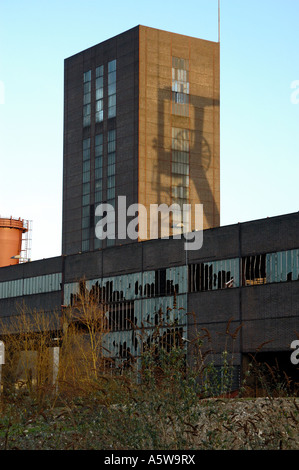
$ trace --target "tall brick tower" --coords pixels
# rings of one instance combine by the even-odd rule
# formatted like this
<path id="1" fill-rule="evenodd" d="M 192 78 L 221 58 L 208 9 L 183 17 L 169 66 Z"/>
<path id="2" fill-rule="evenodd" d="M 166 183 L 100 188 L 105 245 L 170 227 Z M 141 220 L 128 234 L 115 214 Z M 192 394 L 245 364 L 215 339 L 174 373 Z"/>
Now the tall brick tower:
<path id="1" fill-rule="evenodd" d="M 67 254 L 94 250 L 110 245 L 131 242 L 127 239 L 118 239 L 116 226 L 116 239 L 99 240 L 95 235 L 95 208 L 102 203 L 110 204 L 118 212 L 118 196 L 126 196 L 127 205 L 139 203 L 149 208 L 151 204 L 176 204 L 181 208 L 186 204 L 203 204 L 204 218 L 204 229 L 220 225 L 220 137 L 219 122 L 220 109 L 219 60 L 219 44 L 217 43 L 141 26 L 132 29 L 77 54 L 65 60 L 64 130 L 63 222 L 62 253 Z M 173 221 L 178 222 L 181 214 L 173 214 Z M 146 238 L 150 238 L 148 220 L 148 232 Z"/>

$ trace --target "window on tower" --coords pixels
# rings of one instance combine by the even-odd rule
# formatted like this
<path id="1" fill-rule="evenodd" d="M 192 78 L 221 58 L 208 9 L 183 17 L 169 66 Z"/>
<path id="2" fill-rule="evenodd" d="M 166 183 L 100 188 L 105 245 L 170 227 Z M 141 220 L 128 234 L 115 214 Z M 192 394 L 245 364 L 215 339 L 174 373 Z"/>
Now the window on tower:
<path id="1" fill-rule="evenodd" d="M 82 184 L 82 251 L 89 251 L 90 223 L 90 138 L 88 138 L 83 140 L 83 151 Z"/>
<path id="2" fill-rule="evenodd" d="M 88 71 L 83 74 L 83 127 L 85 127 L 90 126 L 91 122 L 91 70 Z"/>
<path id="3" fill-rule="evenodd" d="M 172 60 L 172 113 L 178 115 L 189 116 L 189 60 L 173 57 Z"/>
<path id="4" fill-rule="evenodd" d="M 189 129 L 172 128 L 172 172 L 171 176 L 172 184 L 171 190 L 172 196 L 172 203 L 179 205 L 179 210 L 173 214 L 173 226 L 177 226 L 182 223 L 183 205 L 189 203 Z"/>
<path id="5" fill-rule="evenodd" d="M 104 86 L 103 82 L 104 76 L 104 66 L 102 65 L 96 68 L 96 104 L 95 109 L 96 109 L 95 113 L 96 113 L 95 117 L 96 122 L 100 122 L 103 121 L 103 111 L 104 107 L 103 104 Z"/>
<path id="6" fill-rule="evenodd" d="M 108 118 L 115 117 L 116 115 L 116 60 L 115 60 L 108 62 Z"/>

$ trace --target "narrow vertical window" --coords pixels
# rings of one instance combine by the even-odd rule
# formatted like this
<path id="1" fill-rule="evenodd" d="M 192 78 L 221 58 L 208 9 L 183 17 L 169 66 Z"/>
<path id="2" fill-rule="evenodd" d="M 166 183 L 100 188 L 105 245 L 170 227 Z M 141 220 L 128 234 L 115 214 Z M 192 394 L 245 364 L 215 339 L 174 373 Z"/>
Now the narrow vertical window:
<path id="1" fill-rule="evenodd" d="M 107 154 L 108 158 L 107 171 L 107 203 L 111 205 L 115 210 L 115 173 L 116 151 L 116 131 L 112 130 L 108 132 L 108 150 Z M 115 240 L 107 239 L 107 245 L 113 245 Z"/>
<path id="2" fill-rule="evenodd" d="M 85 127 L 90 126 L 91 120 L 91 70 L 88 71 L 83 74 L 83 127 Z"/>
<path id="3" fill-rule="evenodd" d="M 103 189 L 102 187 L 103 181 L 103 135 L 102 133 L 95 136 L 95 180 L 94 184 L 95 184 L 94 192 L 95 208 L 103 201 L 103 197 L 102 193 Z M 102 244 L 102 240 L 95 237 L 94 246 L 95 249 L 101 248 Z"/>
<path id="4" fill-rule="evenodd" d="M 95 136 L 95 203 L 99 203 L 102 202 L 102 181 L 103 173 L 102 175 L 103 167 L 103 134 L 99 134 Z"/>
<path id="5" fill-rule="evenodd" d="M 172 184 L 171 191 L 173 204 L 178 204 L 180 208 L 179 212 L 173 214 L 173 225 L 176 226 L 184 221 L 182 219 L 183 204 L 189 204 L 189 129 L 172 128 Z"/>
<path id="6" fill-rule="evenodd" d="M 115 130 L 108 131 L 108 155 L 107 178 L 107 202 L 110 204 L 115 205 L 115 162 L 116 140 L 116 134 Z"/>
<path id="7" fill-rule="evenodd" d="M 90 224 L 90 163 L 90 138 L 88 138 L 83 140 L 83 157 L 82 180 L 82 251 L 89 251 Z"/>
<path id="8" fill-rule="evenodd" d="M 116 60 L 115 60 L 108 62 L 108 118 L 115 117 L 116 115 Z"/>
<path id="9" fill-rule="evenodd" d="M 189 61 L 186 59 L 182 59 L 174 57 L 172 59 L 172 113 L 175 114 L 185 116 L 189 116 Z"/>
<path id="10" fill-rule="evenodd" d="M 103 89 L 104 85 L 103 82 L 104 70 L 104 66 L 102 65 L 96 68 L 96 109 L 95 114 L 96 112 L 95 118 L 96 116 L 96 122 L 100 122 L 103 121 Z"/>

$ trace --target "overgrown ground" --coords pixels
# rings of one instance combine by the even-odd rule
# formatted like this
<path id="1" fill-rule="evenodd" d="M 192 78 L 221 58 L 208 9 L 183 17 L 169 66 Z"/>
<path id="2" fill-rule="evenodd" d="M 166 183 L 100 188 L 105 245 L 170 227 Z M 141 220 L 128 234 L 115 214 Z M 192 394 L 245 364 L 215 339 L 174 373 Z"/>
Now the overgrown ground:
<path id="1" fill-rule="evenodd" d="M 35 403 L 28 403 L 27 407 L 11 404 L 6 406 L 2 413 L 0 423 L 0 450 L 148 450 L 274 450 L 299 449 L 298 431 L 299 415 L 299 400 L 290 398 L 224 399 L 202 399 L 192 410 L 192 417 L 189 409 L 185 416 L 178 414 L 168 415 L 162 404 L 139 402 L 129 405 L 103 405 L 101 401 L 95 398 L 91 400 L 78 400 L 71 404 L 39 409 Z"/>
<path id="2" fill-rule="evenodd" d="M 299 449 L 299 399 L 295 384 L 279 370 L 256 362 L 254 356 L 233 399 L 230 394 L 234 379 L 234 345 L 240 326 L 231 332 L 229 322 L 223 336 L 225 340 L 221 364 L 214 365 L 209 331 L 203 329 L 191 340 L 193 365 L 186 364 L 186 348 L 175 322 L 166 326 L 161 313 L 161 323 L 151 330 L 151 336 L 138 332 L 142 347 L 142 353 L 137 365 L 129 355 L 120 368 L 108 362 L 103 353 L 103 338 L 107 331 L 105 311 L 99 304 L 83 297 L 76 312 L 72 310 L 60 344 L 59 364 L 48 353 L 53 350 L 53 341 L 61 332 L 54 332 L 48 317 L 40 312 L 23 312 L 18 318 L 18 323 L 8 330 L 0 327 L 6 346 L 5 365 L 2 370 L 2 392 L 0 396 L 0 450 L 175 450 L 272 450 Z M 259 398 L 254 398 L 258 389 Z"/>

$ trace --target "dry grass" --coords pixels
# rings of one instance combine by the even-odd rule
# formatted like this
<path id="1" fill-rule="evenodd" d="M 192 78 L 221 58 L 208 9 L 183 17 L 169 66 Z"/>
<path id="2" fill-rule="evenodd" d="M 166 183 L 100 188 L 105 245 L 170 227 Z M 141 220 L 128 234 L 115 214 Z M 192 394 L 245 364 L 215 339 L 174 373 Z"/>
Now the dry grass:
<path id="1" fill-rule="evenodd" d="M 74 307 L 57 316 L 55 322 L 42 312 L 30 312 L 23 307 L 15 323 L 1 329 L 6 346 L 6 363 L 3 369 L 3 388 L 0 403 L 0 449 L 44 449 L 154 450 L 237 449 L 255 450 L 260 449 L 298 449 L 299 400 L 291 395 L 291 388 L 278 382 L 273 370 L 271 386 L 261 367 L 255 362 L 248 372 L 248 378 L 258 380 L 263 397 L 251 399 L 249 385 L 246 381 L 236 398 L 223 399 L 231 389 L 233 363 L 228 360 L 229 354 L 233 358 L 233 346 L 240 328 L 230 332 L 230 321 L 224 334 L 232 343 L 226 341 L 220 376 L 209 358 L 211 339 L 207 330 L 203 329 L 191 342 L 196 360 L 190 368 L 185 364 L 185 350 L 178 329 L 168 324 L 170 335 L 161 337 L 158 324 L 150 342 L 144 341 L 138 382 L 134 361 L 128 370 L 107 371 L 107 360 L 103 345 L 103 337 L 109 331 L 104 306 L 96 299 L 82 291 Z M 60 346 L 59 366 L 53 362 L 53 348 L 57 343 L 58 337 Z"/>

